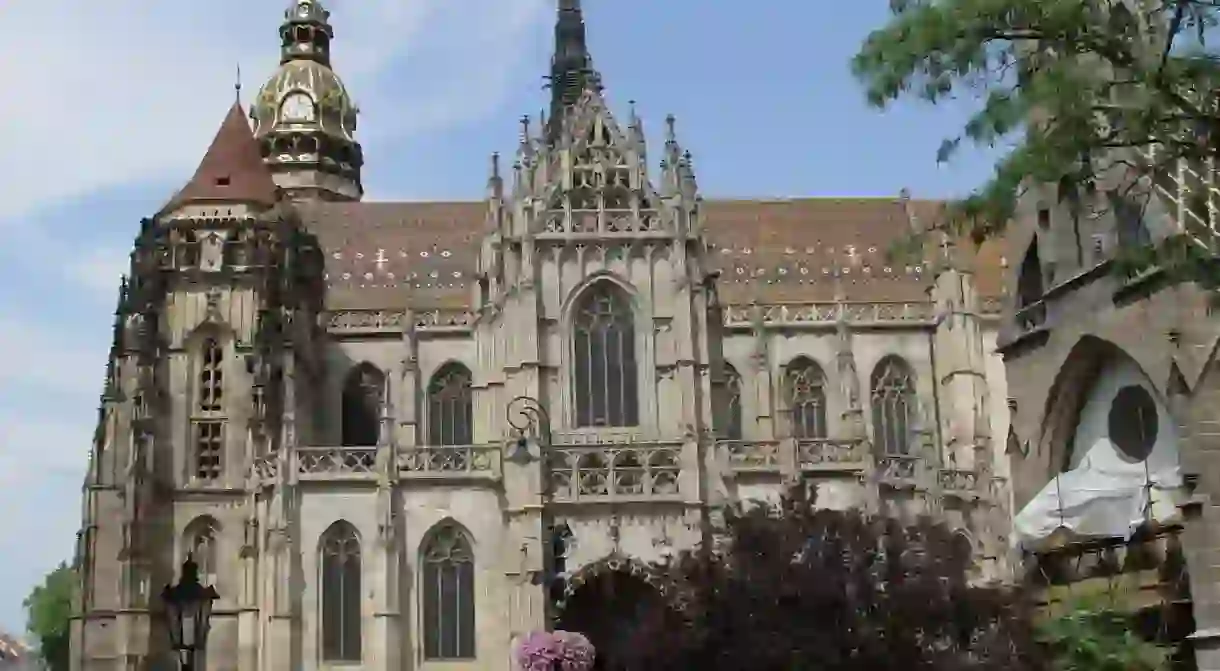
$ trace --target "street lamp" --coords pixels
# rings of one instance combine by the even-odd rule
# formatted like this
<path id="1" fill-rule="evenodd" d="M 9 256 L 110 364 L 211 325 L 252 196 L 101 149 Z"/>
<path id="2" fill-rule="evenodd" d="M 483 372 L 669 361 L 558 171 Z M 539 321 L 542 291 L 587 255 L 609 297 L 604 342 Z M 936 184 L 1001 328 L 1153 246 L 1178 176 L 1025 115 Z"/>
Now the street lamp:
<path id="1" fill-rule="evenodd" d="M 205 648 L 208 635 L 213 602 L 220 597 L 213 586 L 201 584 L 199 580 L 199 566 L 189 557 L 182 564 L 178 585 L 166 585 L 161 595 L 164 606 L 164 617 L 173 648 L 177 654 L 182 671 L 193 671 L 197 653 Z"/>
<path id="2" fill-rule="evenodd" d="M 507 407 L 507 422 L 520 433 L 506 457 L 513 464 L 526 465 L 534 459 L 529 450 L 529 438 L 531 434 L 537 435 L 540 445 L 540 458 L 542 450 L 550 444 L 550 423 L 549 416 L 538 400 L 529 396 L 518 396 L 510 401 Z"/>

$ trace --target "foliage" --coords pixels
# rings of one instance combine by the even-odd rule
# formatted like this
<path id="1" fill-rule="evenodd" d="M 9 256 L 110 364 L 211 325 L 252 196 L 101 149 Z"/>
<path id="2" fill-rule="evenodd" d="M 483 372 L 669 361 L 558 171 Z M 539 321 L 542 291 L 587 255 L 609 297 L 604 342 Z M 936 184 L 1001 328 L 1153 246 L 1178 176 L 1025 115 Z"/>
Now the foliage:
<path id="1" fill-rule="evenodd" d="M 1220 98 L 1214 95 L 1220 76 L 1212 30 L 1220 21 L 1220 6 L 1208 0 L 892 0 L 889 22 L 868 36 L 851 64 L 873 105 L 883 108 L 906 97 L 937 104 L 949 100 L 975 99 L 979 105 L 959 136 L 944 141 L 937 160 L 949 160 L 964 141 L 991 147 L 1012 147 L 983 186 L 948 209 L 946 223 L 956 233 L 969 233 L 977 242 L 998 234 L 1013 217 L 1018 197 L 1032 184 L 1056 186 L 1056 197 L 1077 213 L 1102 205 L 1106 191 L 1147 199 L 1182 158 L 1194 164 L 1211 157 L 1220 135 Z"/>
<path id="2" fill-rule="evenodd" d="M 1142 640 L 1132 629 L 1131 616 L 1112 609 L 1103 604 L 1086 600 L 1071 605 L 1069 611 L 1038 624 L 1038 639 L 1048 647 L 1053 659 L 1055 671 L 1158 671 L 1167 668 L 1168 652 L 1167 648 Z"/>
<path id="3" fill-rule="evenodd" d="M 563 631 L 553 632 L 532 632 L 518 643 L 515 653 L 517 667 L 522 671 L 589 671 L 593 666 L 595 658 L 595 650 L 586 637 L 579 633 Z"/>
<path id="4" fill-rule="evenodd" d="M 50 671 L 65 671 L 69 668 L 70 620 L 72 615 L 76 586 L 76 574 L 73 568 L 64 562 L 45 576 L 43 584 L 35 586 L 23 603 L 27 613 L 27 628 L 37 641 L 40 654 Z"/>
<path id="5" fill-rule="evenodd" d="M 924 669 L 930 671 L 1033 671 L 1047 668 L 1022 602 L 1006 588 L 970 585 L 971 552 L 967 542 L 941 525 L 924 520 L 909 527 L 864 513 L 816 510 L 802 488 L 796 488 L 777 509 L 759 506 L 728 515 L 725 544 L 721 552 L 700 551 L 684 554 L 669 567 L 680 615 L 663 606 L 641 614 L 640 631 L 625 649 L 631 654 L 623 668 L 644 671 L 690 668 L 702 671 L 789 671 L 802 669 L 868 671 Z"/>

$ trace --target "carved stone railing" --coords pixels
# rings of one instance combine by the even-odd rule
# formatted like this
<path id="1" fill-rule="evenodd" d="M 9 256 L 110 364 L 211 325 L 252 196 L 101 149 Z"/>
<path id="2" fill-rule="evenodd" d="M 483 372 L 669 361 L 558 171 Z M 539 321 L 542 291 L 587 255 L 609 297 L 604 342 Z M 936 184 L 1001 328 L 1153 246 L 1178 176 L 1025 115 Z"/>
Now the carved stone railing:
<path id="1" fill-rule="evenodd" d="M 329 332 L 340 335 L 354 335 L 393 332 L 400 332 L 406 323 L 407 310 L 340 310 L 327 313 L 325 322 Z M 473 325 L 475 318 L 472 312 L 462 309 L 431 309 L 411 312 L 411 318 L 415 329 L 425 331 L 466 331 Z"/>
<path id="2" fill-rule="evenodd" d="M 277 479 L 279 472 L 279 454 L 273 453 L 256 458 L 251 466 L 253 478 L 261 483 L 269 483 Z"/>
<path id="3" fill-rule="evenodd" d="M 731 469 L 735 472 L 779 472 L 781 468 L 781 445 L 779 440 L 724 440 L 718 441 L 718 445 L 724 446 L 727 450 Z"/>
<path id="4" fill-rule="evenodd" d="M 548 450 L 551 496 L 557 502 L 675 499 L 679 497 L 679 485 L 681 442 L 664 443 L 581 445 L 553 445 Z"/>
<path id="5" fill-rule="evenodd" d="M 748 327 L 754 325 L 757 319 L 767 326 L 825 325 L 843 319 L 851 323 L 866 324 L 930 324 L 934 320 L 935 305 L 928 301 L 907 302 L 823 302 L 753 305 L 728 305 L 723 309 L 724 325 L 730 327 Z"/>
<path id="6" fill-rule="evenodd" d="M 461 446 L 429 446 L 401 448 L 398 454 L 398 470 L 403 477 L 416 478 L 495 477 L 500 474 L 500 448 L 495 445 L 463 445 Z"/>
<path id="7" fill-rule="evenodd" d="M 325 479 L 337 477 L 370 477 L 375 474 L 377 447 L 296 447 L 294 459 L 298 476 L 302 479 Z"/>
<path id="8" fill-rule="evenodd" d="M 798 468 L 803 471 L 825 471 L 862 470 L 867 467 L 867 443 L 859 440 L 824 439 L 797 439 L 796 443 Z"/>
<path id="9" fill-rule="evenodd" d="M 938 471 L 938 485 L 943 492 L 958 495 L 977 495 L 978 479 L 977 474 L 972 470 L 945 468 Z"/>
<path id="10" fill-rule="evenodd" d="M 895 487 L 915 487 L 919 478 L 923 461 L 921 457 L 906 455 L 885 455 L 877 458 L 877 475 L 880 483 Z"/>

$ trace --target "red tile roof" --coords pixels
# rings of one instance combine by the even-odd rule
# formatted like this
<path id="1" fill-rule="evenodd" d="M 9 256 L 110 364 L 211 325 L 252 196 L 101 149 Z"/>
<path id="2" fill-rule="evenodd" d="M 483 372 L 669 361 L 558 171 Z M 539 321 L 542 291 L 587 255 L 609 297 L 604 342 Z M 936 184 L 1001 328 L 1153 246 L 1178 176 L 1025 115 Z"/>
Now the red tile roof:
<path id="1" fill-rule="evenodd" d="M 704 207 L 710 262 L 721 271 L 721 295 L 728 303 L 831 301 L 840 290 L 848 301 L 917 301 L 925 299 L 930 279 L 926 264 L 910 261 L 892 263 L 885 257 L 892 244 L 910 231 L 909 209 L 925 225 L 935 218 L 942 204 L 935 201 L 903 201 L 898 198 L 803 198 L 776 200 L 708 200 Z M 300 206 L 305 224 L 316 234 L 327 255 L 328 301 L 333 308 L 457 307 L 467 305 L 476 268 L 479 240 L 486 223 L 487 203 L 473 202 L 416 202 L 314 203 Z M 998 296 L 1002 286 L 1001 249 L 998 244 L 985 246 L 974 256 L 980 294 L 986 297 Z"/>
<path id="2" fill-rule="evenodd" d="M 191 180 L 172 198 L 163 211 L 191 202 L 221 201 L 271 206 L 277 201 L 277 187 L 263 161 L 260 150 L 239 103 L 234 102 Z"/>

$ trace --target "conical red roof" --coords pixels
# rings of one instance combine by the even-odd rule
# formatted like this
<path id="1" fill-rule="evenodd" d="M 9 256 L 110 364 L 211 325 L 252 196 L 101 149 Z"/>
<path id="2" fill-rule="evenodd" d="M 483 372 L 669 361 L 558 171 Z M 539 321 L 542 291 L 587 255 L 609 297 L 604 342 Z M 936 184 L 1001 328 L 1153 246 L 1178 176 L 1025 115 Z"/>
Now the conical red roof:
<path id="1" fill-rule="evenodd" d="M 262 159 L 260 151 L 240 104 L 235 101 L 192 178 L 174 197 L 165 209 L 180 206 L 191 202 L 219 200 L 233 202 L 272 205 L 277 201 L 277 188 Z"/>

